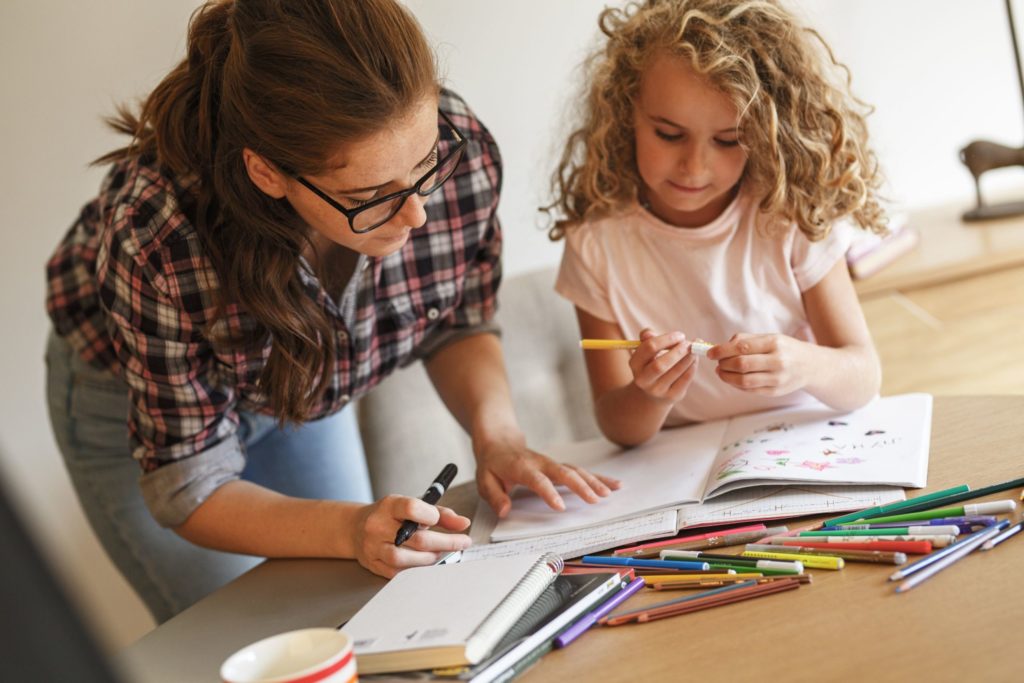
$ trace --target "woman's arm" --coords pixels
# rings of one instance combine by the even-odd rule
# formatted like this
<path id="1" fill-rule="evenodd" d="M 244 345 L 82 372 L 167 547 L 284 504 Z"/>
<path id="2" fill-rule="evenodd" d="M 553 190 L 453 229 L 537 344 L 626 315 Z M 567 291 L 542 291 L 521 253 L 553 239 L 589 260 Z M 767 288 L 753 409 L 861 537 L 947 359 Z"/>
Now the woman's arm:
<path id="1" fill-rule="evenodd" d="M 502 518 L 512 506 L 508 493 L 516 483 L 528 487 L 540 496 L 554 509 L 561 510 L 565 507 L 555 485 L 564 485 L 590 504 L 619 486 L 616 480 L 592 474 L 578 467 L 559 464 L 547 457 L 529 449 L 515 415 L 499 339 L 493 334 L 482 333 L 461 338 L 435 352 L 425 363 L 430 378 L 448 409 L 470 436 L 477 465 L 476 478 L 480 494 Z"/>
<path id="2" fill-rule="evenodd" d="M 399 548 L 394 545 L 395 534 L 404 520 L 409 519 L 427 527 L 440 526 L 451 531 L 462 531 L 468 527 L 470 521 L 446 508 L 433 506 L 421 500 L 400 496 L 389 496 L 369 505 L 335 501 L 300 499 L 283 495 L 249 482 L 237 480 L 222 485 L 174 531 L 194 544 L 223 551 L 268 557 L 309 557 L 354 558 L 371 571 L 386 577 L 392 576 L 403 567 L 433 564 L 440 553 L 467 548 L 470 544 L 468 536 L 421 529 Z"/>

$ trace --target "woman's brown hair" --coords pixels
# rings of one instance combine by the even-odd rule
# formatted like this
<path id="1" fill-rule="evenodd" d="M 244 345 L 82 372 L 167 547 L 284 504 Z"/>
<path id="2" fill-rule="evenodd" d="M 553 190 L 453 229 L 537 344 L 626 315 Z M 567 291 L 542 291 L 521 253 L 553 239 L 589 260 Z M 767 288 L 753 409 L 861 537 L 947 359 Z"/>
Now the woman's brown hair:
<path id="1" fill-rule="evenodd" d="M 362 139 L 395 122 L 438 87 L 433 55 L 415 19 L 395 0 L 223 0 L 204 4 L 191 17 L 186 58 L 145 98 L 137 115 L 122 105 L 109 124 L 134 138 L 128 146 L 105 155 L 97 163 L 150 154 L 171 174 L 197 179 L 198 206 L 195 223 L 219 279 L 220 306 L 208 333 L 239 345 L 262 347 L 270 338 L 271 351 L 258 383 L 281 422 L 306 420 L 330 383 L 337 343 L 335 323 L 307 293 L 300 278 L 300 254 L 311 245 L 309 230 L 286 200 L 268 197 L 249 180 L 241 152 L 247 147 L 292 175 L 317 175 L 325 170 L 327 159 L 341 144 Z M 222 331 L 216 324 L 232 306 L 239 306 L 259 323 L 254 329 Z"/>
<path id="2" fill-rule="evenodd" d="M 612 213 L 637 200 L 641 182 L 636 165 L 633 120 L 634 105 L 645 70 L 655 56 L 666 53 L 686 60 L 708 82 L 731 98 L 740 114 L 739 140 L 749 153 L 743 183 L 757 195 L 768 225 L 795 224 L 811 241 L 824 238 L 834 220 L 848 217 L 863 228 L 882 233 L 886 220 L 876 195 L 882 182 L 876 158 L 869 146 L 865 116 L 871 109 L 849 94 L 850 76 L 815 30 L 802 26 L 775 0 L 734 1 L 712 0 L 651 0 L 603 10 L 598 23 L 607 41 L 587 62 L 588 80 L 581 125 L 570 135 L 553 180 L 555 202 L 544 209 L 556 218 L 549 237 L 560 240 L 566 228 Z"/>

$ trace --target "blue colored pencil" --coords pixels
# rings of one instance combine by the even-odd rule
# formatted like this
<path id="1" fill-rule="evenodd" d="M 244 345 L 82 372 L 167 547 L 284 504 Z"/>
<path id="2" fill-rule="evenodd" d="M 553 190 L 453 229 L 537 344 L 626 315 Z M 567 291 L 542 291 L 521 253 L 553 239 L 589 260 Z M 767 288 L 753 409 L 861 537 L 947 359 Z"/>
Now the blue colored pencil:
<path id="1" fill-rule="evenodd" d="M 983 541 L 998 534 L 1003 529 L 1009 525 L 1009 520 L 1003 520 L 993 526 L 985 528 L 926 556 L 921 559 L 902 567 L 890 576 L 890 581 L 897 581 L 919 571 L 951 554 L 959 552 L 963 547 L 973 543 L 980 537 Z"/>

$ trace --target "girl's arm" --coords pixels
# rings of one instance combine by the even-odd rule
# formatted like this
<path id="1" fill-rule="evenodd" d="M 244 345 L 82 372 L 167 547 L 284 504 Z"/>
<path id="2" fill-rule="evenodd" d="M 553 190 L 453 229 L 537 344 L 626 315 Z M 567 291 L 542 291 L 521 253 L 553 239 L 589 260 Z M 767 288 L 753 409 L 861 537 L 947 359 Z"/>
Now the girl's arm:
<path id="1" fill-rule="evenodd" d="M 881 380 L 880 364 L 861 308 L 844 260 L 840 260 L 819 283 L 804 293 L 804 306 L 817 343 L 809 343 L 778 334 L 741 334 L 709 350 L 708 359 L 720 361 L 716 371 L 721 380 L 747 391 L 775 396 L 803 389 L 836 410 L 851 410 L 864 405 L 879 392 Z"/>
<path id="2" fill-rule="evenodd" d="M 528 448 L 514 412 L 499 339 L 494 334 L 482 333 L 460 339 L 435 352 L 425 363 L 432 382 L 451 413 L 470 435 L 477 464 L 476 477 L 480 494 L 502 518 L 509 512 L 512 502 L 507 493 L 518 483 L 534 491 L 554 509 L 561 510 L 566 507 L 555 485 L 564 485 L 590 504 L 619 486 L 617 480 L 590 473 L 582 468 L 560 464 Z"/>
<path id="3" fill-rule="evenodd" d="M 599 427 L 606 438 L 620 445 L 633 446 L 649 440 L 661 429 L 672 406 L 684 396 L 696 370 L 696 361 L 680 331 L 658 335 L 646 330 L 641 333 L 641 345 L 635 351 L 619 350 L 587 351 L 585 357 Z M 600 319 L 577 307 L 576 311 L 582 338 L 623 339 L 624 335 L 617 324 Z"/>
<path id="4" fill-rule="evenodd" d="M 879 393 L 881 382 L 880 362 L 845 261 L 841 258 L 828 274 L 816 285 L 804 293 L 804 303 L 810 325 L 817 342 L 809 351 L 806 390 L 824 403 L 836 409 L 851 410 L 864 405 Z"/>

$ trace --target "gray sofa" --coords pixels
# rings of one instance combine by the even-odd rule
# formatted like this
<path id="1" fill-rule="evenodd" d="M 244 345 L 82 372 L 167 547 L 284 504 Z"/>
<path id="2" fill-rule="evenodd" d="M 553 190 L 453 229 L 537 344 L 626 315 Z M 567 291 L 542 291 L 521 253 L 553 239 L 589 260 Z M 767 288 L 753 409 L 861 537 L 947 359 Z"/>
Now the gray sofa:
<path id="1" fill-rule="evenodd" d="M 549 268 L 509 277 L 500 288 L 497 319 L 502 329 L 502 343 L 517 415 L 531 447 L 542 452 L 545 446 L 599 435 L 593 416 L 591 395 L 583 361 L 576 318 L 572 306 L 553 291 L 555 269 Z M 473 481 L 474 463 L 469 439 L 436 394 L 421 363 L 417 362 L 391 375 L 358 402 L 358 414 L 374 493 L 378 497 L 391 493 L 419 496 L 445 462 L 454 462 L 460 467 L 456 482 Z"/>

